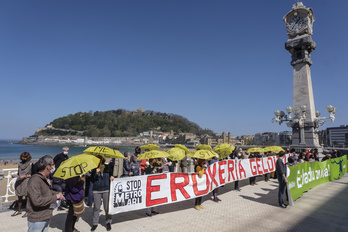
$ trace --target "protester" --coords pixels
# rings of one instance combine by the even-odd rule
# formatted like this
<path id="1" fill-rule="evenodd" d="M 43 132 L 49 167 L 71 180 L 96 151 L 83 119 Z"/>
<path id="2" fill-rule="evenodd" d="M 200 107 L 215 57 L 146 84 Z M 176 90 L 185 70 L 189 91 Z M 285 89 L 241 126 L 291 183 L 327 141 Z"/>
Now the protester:
<path id="1" fill-rule="evenodd" d="M 165 157 L 159 159 L 160 161 L 160 162 L 162 169 L 162 173 L 165 172 L 169 172 L 169 168 L 168 165 L 169 167 L 169 162 L 167 158 Z"/>
<path id="2" fill-rule="evenodd" d="M 180 165 L 181 171 L 182 173 L 186 173 L 187 171 L 187 164 L 188 166 L 187 156 L 186 156 L 180 161 Z"/>
<path id="3" fill-rule="evenodd" d="M 53 160 L 54 160 L 56 170 L 58 169 L 61 163 L 69 158 L 68 154 L 69 150 L 69 148 L 67 147 L 63 147 L 62 151 L 63 152 L 56 155 Z M 65 185 L 64 181 L 62 179 L 55 177 L 53 177 L 53 183 L 52 188 L 57 191 L 62 192 L 64 191 Z"/>
<path id="4" fill-rule="evenodd" d="M 23 152 L 20 156 L 21 161 L 18 165 L 18 176 L 15 183 L 15 193 L 17 197 L 18 195 L 17 207 L 18 205 L 18 210 L 10 216 L 16 216 L 21 214 L 22 212 L 22 203 L 23 197 L 27 197 L 27 186 L 30 176 L 31 178 L 32 163 L 30 162 L 31 158 L 31 154 L 27 152 Z M 22 216 L 23 218 L 27 216 L 27 212 Z"/>
<path id="5" fill-rule="evenodd" d="M 148 163 L 147 161 L 146 164 L 145 173 L 146 175 L 153 174 L 157 172 L 157 166 L 156 159 L 149 159 Z M 159 213 L 156 208 L 157 207 L 151 207 L 146 209 L 146 215 L 147 217 L 151 217 L 153 215 L 159 214 Z"/>
<path id="6" fill-rule="evenodd" d="M 330 160 L 332 158 L 331 154 L 327 154 L 326 156 L 322 158 L 322 161 Z"/>
<path id="7" fill-rule="evenodd" d="M 202 178 L 203 175 L 205 170 L 206 170 L 207 166 L 203 163 L 206 161 L 202 159 L 198 159 L 197 162 L 197 166 L 196 164 L 195 170 L 198 175 L 199 178 Z M 205 209 L 205 208 L 202 204 L 202 197 L 199 197 L 195 198 L 195 209 L 198 210 Z"/>
<path id="8" fill-rule="evenodd" d="M 163 173 L 163 170 L 164 166 L 162 160 L 162 158 L 158 158 L 156 159 L 155 160 L 155 161 L 153 165 L 156 167 L 156 173 Z"/>
<path id="9" fill-rule="evenodd" d="M 309 162 L 313 162 L 317 160 L 315 160 L 315 155 L 313 154 L 312 153 L 309 157 Z"/>
<path id="10" fill-rule="evenodd" d="M 53 160 L 51 156 L 45 155 L 47 156 L 42 157 L 37 161 L 38 165 L 38 173 L 33 175 L 28 182 L 28 186 L 27 205 L 26 205 L 28 220 L 28 232 L 36 232 L 38 231 L 47 232 L 52 214 L 53 208 L 54 206 L 51 207 L 51 204 L 55 204 L 57 200 L 61 200 L 64 198 L 61 192 L 57 193 L 57 192 L 51 190 L 49 185 L 47 181 L 47 176 L 51 173 L 53 173 L 55 169 Z"/>
<path id="11" fill-rule="evenodd" d="M 141 159 L 140 167 L 141 175 L 145 175 L 145 170 L 147 166 L 146 163 L 147 161 L 148 163 L 147 159 L 143 159 L 142 161 Z"/>
<path id="12" fill-rule="evenodd" d="M 334 149 L 331 154 L 331 158 L 337 158 L 338 156 L 337 155 L 337 151 L 338 150 Z"/>
<path id="13" fill-rule="evenodd" d="M 141 151 L 140 147 L 137 146 L 135 149 L 135 150 L 134 154 L 132 154 L 130 159 L 131 163 L 137 163 L 137 157 L 140 155 Z"/>
<path id="14" fill-rule="evenodd" d="M 270 173 L 266 173 L 264 174 L 265 180 L 265 182 L 268 182 L 269 181 Z M 265 152 L 265 157 L 268 157 L 270 153 L 270 152 L 266 153 Z"/>
<path id="15" fill-rule="evenodd" d="M 296 165 L 294 161 L 294 158 L 293 157 L 289 157 L 288 160 L 287 164 L 285 165 L 288 166 L 295 166 Z"/>
<path id="16" fill-rule="evenodd" d="M 242 159 L 243 156 L 241 155 L 243 155 L 242 148 L 238 148 L 240 149 L 235 149 L 235 150 L 232 154 L 232 159 L 236 160 L 237 163 L 238 159 Z M 239 180 L 236 180 L 235 183 L 234 190 L 239 192 L 242 190 L 239 187 Z"/>
<path id="17" fill-rule="evenodd" d="M 249 178 L 249 182 L 251 186 L 257 185 L 256 180 L 256 176 L 253 176 Z M 253 159 L 257 158 L 257 154 L 252 153 L 249 155 L 249 159 Z"/>
<path id="18" fill-rule="evenodd" d="M 222 200 L 217 197 L 218 189 L 219 188 L 215 188 L 213 191 L 213 201 L 217 203 L 218 202 Z M 209 161 L 209 165 L 213 165 L 214 163 L 218 162 L 219 157 L 218 155 L 214 157 Z"/>
<path id="19" fill-rule="evenodd" d="M 83 200 L 84 196 L 84 178 L 78 176 L 76 177 L 70 178 L 65 181 L 66 185 L 65 192 L 65 197 L 67 201 L 67 206 L 68 204 L 69 208 L 65 224 L 65 232 L 79 232 L 75 227 L 75 225 L 77 218 L 74 214 L 74 212 L 73 203 L 77 203 Z"/>
<path id="20" fill-rule="evenodd" d="M 131 171 L 130 160 L 130 153 L 128 152 L 124 152 L 124 155 L 125 159 L 123 161 L 123 173 L 122 177 L 127 177 L 132 175 Z"/>
<path id="21" fill-rule="evenodd" d="M 113 176 L 116 178 L 120 178 L 123 174 L 123 158 L 113 158 L 110 163 L 109 166 L 110 164 L 110 166 L 113 170 Z M 114 150 L 118 150 L 118 148 L 114 148 Z"/>
<path id="22" fill-rule="evenodd" d="M 280 207 L 284 208 L 288 207 L 284 204 L 283 197 L 283 196 L 287 181 L 286 172 L 286 167 L 284 161 L 284 152 L 280 151 L 278 154 L 279 157 L 276 162 L 276 172 L 279 184 L 278 198 L 278 202 Z"/>
<path id="23" fill-rule="evenodd" d="M 301 154 L 300 154 L 298 158 L 298 163 L 304 163 L 305 161 L 305 155 Z"/>
<path id="24" fill-rule="evenodd" d="M 93 194 L 94 202 L 91 231 L 95 231 L 98 225 L 99 221 L 99 214 L 101 205 L 102 203 L 105 211 L 106 227 L 107 231 L 111 231 L 112 216 L 108 212 L 109 195 L 110 183 L 114 178 L 112 175 L 112 170 L 109 165 L 105 165 L 105 159 L 100 156 L 96 156 L 101 160 L 97 168 L 93 170 L 91 176 L 93 184 Z"/>
<path id="25" fill-rule="evenodd" d="M 177 162 L 175 161 L 170 160 L 172 159 L 167 158 L 168 164 L 168 168 L 169 172 L 174 172 L 175 166 Z"/>
<path id="26" fill-rule="evenodd" d="M 54 160 L 56 170 L 58 169 L 61 163 L 69 158 L 68 154 L 69 150 L 69 148 L 67 147 L 63 147 L 62 152 L 62 153 L 56 155 L 53 160 Z M 65 184 L 64 180 L 61 179 L 56 177 L 53 177 L 52 180 L 52 189 L 58 192 L 62 192 L 62 194 L 65 190 Z M 61 203 L 61 206 L 66 207 L 67 207 L 66 201 L 64 199 Z M 64 208 L 60 207 L 59 206 L 58 210 L 62 210 Z"/>

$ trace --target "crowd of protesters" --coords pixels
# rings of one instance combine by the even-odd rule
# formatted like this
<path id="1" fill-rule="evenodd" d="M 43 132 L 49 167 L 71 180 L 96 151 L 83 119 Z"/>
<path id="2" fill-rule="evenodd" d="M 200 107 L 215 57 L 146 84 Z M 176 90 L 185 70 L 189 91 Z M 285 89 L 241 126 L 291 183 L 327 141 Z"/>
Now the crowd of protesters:
<path id="1" fill-rule="evenodd" d="M 73 204 L 86 199 L 86 206 L 93 207 L 92 224 L 91 231 L 95 231 L 98 226 L 101 205 L 103 204 L 105 214 L 106 230 L 111 231 L 112 216 L 108 212 L 108 205 L 110 184 L 115 178 L 119 178 L 167 172 L 174 172 L 176 166 L 178 168 L 177 172 L 187 172 L 188 161 L 186 156 L 183 160 L 177 161 L 173 161 L 167 158 L 160 158 L 136 160 L 141 153 L 140 147 L 136 147 L 133 155 L 126 151 L 124 154 L 125 159 L 106 159 L 99 155 L 100 162 L 97 168 L 90 171 L 84 176 L 71 178 L 65 181 L 51 176 L 55 172 L 63 161 L 68 159 L 69 147 L 64 147 L 62 152 L 53 158 L 49 156 L 42 157 L 34 166 L 30 161 L 31 157 L 29 153 L 25 152 L 20 155 L 21 163 L 19 164 L 18 177 L 16 183 L 16 194 L 18 197 L 17 210 L 12 216 L 22 215 L 22 199 L 27 196 L 27 212 L 22 216 L 28 218 L 28 232 L 39 230 L 44 231 L 48 230 L 49 222 L 54 207 L 57 200 L 61 203 L 57 210 L 68 209 L 65 226 L 65 231 L 70 232 L 79 232 L 75 227 L 78 217 L 74 214 Z M 255 152 L 251 153 L 245 152 L 240 148 L 235 148 L 231 154 L 225 159 L 252 159 L 278 155 L 276 172 L 264 174 L 264 180 L 267 182 L 271 178 L 277 178 L 279 182 L 279 189 L 278 198 L 280 207 L 287 208 L 282 199 L 287 180 L 285 166 L 293 166 L 305 162 L 316 162 L 320 161 L 319 153 L 317 149 L 309 149 L 305 148 L 299 153 L 295 152 L 295 149 L 290 148 L 283 152 L 277 154 L 270 152 Z M 29 189 L 27 186 L 29 181 L 34 174 L 37 180 L 44 180 L 50 191 L 45 193 L 46 199 L 40 197 L 34 196 L 34 192 L 39 190 L 33 185 Z M 199 159 L 193 159 L 194 165 L 194 170 L 201 178 L 207 167 L 221 160 L 219 155 L 209 160 Z M 321 159 L 322 161 L 343 156 L 339 151 L 334 150 Z M 195 198 L 195 210 L 206 209 L 202 204 L 202 197 Z M 146 209 L 146 216 L 150 217 L 159 213 L 156 207 L 151 207 Z M 221 201 L 218 197 L 218 187 L 212 191 L 213 198 L 212 200 L 217 203 Z M 251 186 L 257 185 L 256 176 L 248 178 Z M 238 179 L 234 184 L 234 191 L 241 191 Z M 285 164 L 284 157 L 288 157 Z"/>

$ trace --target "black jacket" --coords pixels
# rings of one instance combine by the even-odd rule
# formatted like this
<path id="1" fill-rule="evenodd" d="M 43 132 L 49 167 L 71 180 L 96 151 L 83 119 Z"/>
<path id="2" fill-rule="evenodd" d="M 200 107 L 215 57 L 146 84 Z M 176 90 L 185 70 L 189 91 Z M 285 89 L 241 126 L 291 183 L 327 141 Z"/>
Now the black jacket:
<path id="1" fill-rule="evenodd" d="M 62 162 L 68 159 L 69 158 L 68 155 L 65 155 L 62 153 L 58 154 L 54 157 L 54 159 L 53 160 L 55 165 L 55 169 L 57 170 Z"/>

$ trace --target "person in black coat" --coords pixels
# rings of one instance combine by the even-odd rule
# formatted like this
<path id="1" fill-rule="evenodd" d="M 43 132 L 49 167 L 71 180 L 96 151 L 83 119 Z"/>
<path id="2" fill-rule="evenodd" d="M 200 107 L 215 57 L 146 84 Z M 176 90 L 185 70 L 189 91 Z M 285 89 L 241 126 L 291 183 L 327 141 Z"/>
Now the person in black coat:
<path id="1" fill-rule="evenodd" d="M 276 162 L 276 170 L 277 178 L 279 183 L 278 200 L 279 206 L 283 208 L 287 208 L 286 207 L 285 203 L 284 205 L 283 196 L 286 185 L 288 181 L 286 175 L 286 166 L 284 162 L 284 152 L 280 151 L 278 155 L 279 155 L 279 157 Z"/>

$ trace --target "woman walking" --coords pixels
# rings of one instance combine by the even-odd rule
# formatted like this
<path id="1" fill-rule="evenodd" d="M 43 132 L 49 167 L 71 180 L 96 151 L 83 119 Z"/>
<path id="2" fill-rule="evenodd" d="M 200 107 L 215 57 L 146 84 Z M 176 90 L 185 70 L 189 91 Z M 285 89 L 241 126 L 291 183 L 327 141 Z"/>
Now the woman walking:
<path id="1" fill-rule="evenodd" d="M 13 214 L 10 216 L 16 216 L 21 214 L 22 212 L 22 203 L 23 197 L 27 197 L 27 186 L 30 176 L 31 178 L 31 174 L 32 166 L 30 161 L 31 159 L 31 154 L 27 152 L 23 152 L 20 156 L 21 161 L 18 165 L 18 175 L 17 179 L 15 183 L 15 193 L 17 197 L 18 195 L 18 201 L 17 206 L 18 204 L 18 210 Z M 27 212 L 22 216 L 23 218 L 27 216 Z"/>

